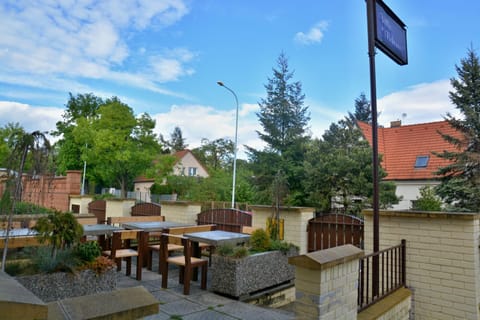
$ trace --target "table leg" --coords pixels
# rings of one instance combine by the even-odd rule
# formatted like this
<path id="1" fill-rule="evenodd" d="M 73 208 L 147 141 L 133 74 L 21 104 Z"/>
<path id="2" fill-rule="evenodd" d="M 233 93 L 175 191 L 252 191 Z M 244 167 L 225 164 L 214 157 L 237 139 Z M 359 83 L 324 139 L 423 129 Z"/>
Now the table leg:
<path id="1" fill-rule="evenodd" d="M 201 258 L 201 250 L 199 246 L 199 242 L 196 241 L 192 241 L 193 247 L 192 245 L 193 251 L 193 256 L 197 258 Z M 198 279 L 198 267 L 194 267 L 196 268 L 193 268 L 192 280 L 195 281 L 199 280 Z"/>

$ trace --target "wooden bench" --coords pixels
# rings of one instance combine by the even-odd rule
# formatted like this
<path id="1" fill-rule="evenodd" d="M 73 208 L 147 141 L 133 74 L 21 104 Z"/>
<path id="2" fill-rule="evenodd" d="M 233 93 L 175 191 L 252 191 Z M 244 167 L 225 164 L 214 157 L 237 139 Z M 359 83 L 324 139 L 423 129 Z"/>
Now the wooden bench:
<path id="1" fill-rule="evenodd" d="M 157 221 L 161 221 L 159 222 L 165 221 L 165 216 L 121 216 L 117 217 L 111 217 L 107 218 L 107 224 L 118 226 L 120 226 L 124 223 L 133 222 L 144 222 Z"/>

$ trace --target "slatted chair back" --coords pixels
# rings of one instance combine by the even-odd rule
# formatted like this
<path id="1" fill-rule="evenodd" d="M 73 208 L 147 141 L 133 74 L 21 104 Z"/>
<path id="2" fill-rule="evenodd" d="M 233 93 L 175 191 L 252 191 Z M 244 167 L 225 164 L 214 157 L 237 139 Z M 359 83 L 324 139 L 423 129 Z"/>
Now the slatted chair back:
<path id="1" fill-rule="evenodd" d="M 81 217 L 83 218 L 78 217 L 77 220 L 78 223 L 82 225 L 89 225 L 98 224 L 98 221 L 96 217 Z"/>
<path id="2" fill-rule="evenodd" d="M 107 224 L 118 226 L 120 226 L 124 223 L 133 222 L 150 222 L 152 221 L 161 222 L 165 221 L 165 216 L 122 216 L 120 217 L 108 217 L 107 220 Z"/>

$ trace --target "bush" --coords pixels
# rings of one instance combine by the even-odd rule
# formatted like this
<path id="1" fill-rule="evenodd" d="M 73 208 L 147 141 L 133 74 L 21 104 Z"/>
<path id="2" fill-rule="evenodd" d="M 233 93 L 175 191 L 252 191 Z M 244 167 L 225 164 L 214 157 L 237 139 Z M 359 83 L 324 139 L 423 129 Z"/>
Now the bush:
<path id="1" fill-rule="evenodd" d="M 75 253 L 78 257 L 80 259 L 83 261 L 87 262 L 91 262 L 96 258 L 101 255 L 101 249 L 99 245 L 96 241 L 87 241 L 89 242 L 80 243 L 76 246 Z"/>
<path id="2" fill-rule="evenodd" d="M 73 272 L 81 263 L 80 258 L 79 260 L 72 249 L 64 250 L 59 251 L 53 258 L 49 253 L 50 248 L 46 247 L 38 247 L 38 249 L 32 257 L 32 262 L 38 272 L 42 273 L 65 272 Z"/>
<path id="3" fill-rule="evenodd" d="M 94 260 L 84 265 L 81 269 L 88 269 L 92 270 L 97 274 L 101 274 L 115 267 L 116 265 L 115 261 L 112 260 L 107 257 L 103 256 L 97 256 L 99 257 L 94 258 Z"/>
<path id="4" fill-rule="evenodd" d="M 251 249 L 251 251 L 256 252 L 260 252 L 269 251 L 270 249 L 271 244 L 271 240 L 268 234 L 265 230 L 261 229 L 256 229 L 252 234 L 250 238 L 249 242 Z"/>
<path id="5" fill-rule="evenodd" d="M 248 246 L 234 246 L 229 244 L 222 245 L 217 247 L 215 251 L 218 255 L 226 257 L 241 258 L 247 256 L 251 253 L 257 253 L 269 251 L 273 251 L 277 250 L 285 254 L 289 252 L 292 249 L 298 249 L 298 247 L 293 244 L 280 240 L 272 240 L 269 235 L 265 230 L 261 229 L 256 229 L 252 234 L 248 243 Z"/>
<path id="6" fill-rule="evenodd" d="M 232 256 L 233 254 L 234 249 L 233 245 L 229 244 L 224 244 L 226 245 L 221 245 L 217 247 L 215 251 L 218 255 L 223 256 Z"/>

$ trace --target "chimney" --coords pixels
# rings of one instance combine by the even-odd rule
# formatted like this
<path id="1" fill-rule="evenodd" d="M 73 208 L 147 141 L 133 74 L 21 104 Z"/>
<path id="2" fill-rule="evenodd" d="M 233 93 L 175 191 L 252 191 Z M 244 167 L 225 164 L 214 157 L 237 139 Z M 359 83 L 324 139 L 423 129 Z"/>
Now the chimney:
<path id="1" fill-rule="evenodd" d="M 395 121 L 391 121 L 390 126 L 392 128 L 401 127 L 401 120 L 397 120 Z"/>

